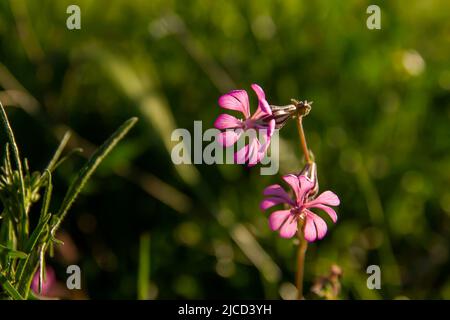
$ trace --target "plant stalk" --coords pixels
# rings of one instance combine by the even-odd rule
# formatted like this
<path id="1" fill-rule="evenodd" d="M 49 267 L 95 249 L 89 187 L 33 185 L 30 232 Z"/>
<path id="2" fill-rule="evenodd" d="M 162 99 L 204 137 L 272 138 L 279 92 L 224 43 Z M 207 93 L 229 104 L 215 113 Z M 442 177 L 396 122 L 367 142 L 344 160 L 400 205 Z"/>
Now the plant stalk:
<path id="1" fill-rule="evenodd" d="M 297 125 L 300 142 L 300 146 L 302 151 L 303 151 L 305 158 L 305 159 L 308 164 L 312 164 L 313 162 L 311 159 L 308 147 L 307 146 L 306 140 L 303 128 L 302 122 L 303 116 L 299 115 L 298 118 Z"/>
<path id="2" fill-rule="evenodd" d="M 304 273 L 305 257 L 308 243 L 304 237 L 304 220 L 299 219 L 298 230 L 297 234 L 299 243 L 298 242 L 297 259 L 296 286 L 297 290 L 297 300 L 303 300 L 303 281 Z M 307 164 L 312 164 L 313 162 L 310 156 L 309 150 L 307 146 L 306 138 L 304 132 L 302 122 L 303 116 L 299 114 L 297 124 L 298 133 L 300 141 L 300 147 L 304 155 Z"/>
<path id="3" fill-rule="evenodd" d="M 298 229 L 298 234 L 297 232 L 299 242 L 298 246 L 297 255 L 297 265 L 296 280 L 297 296 L 297 300 L 303 300 L 303 280 L 304 274 L 305 256 L 307 248 L 307 242 L 303 235 L 304 225 L 304 221 L 300 219 Z"/>

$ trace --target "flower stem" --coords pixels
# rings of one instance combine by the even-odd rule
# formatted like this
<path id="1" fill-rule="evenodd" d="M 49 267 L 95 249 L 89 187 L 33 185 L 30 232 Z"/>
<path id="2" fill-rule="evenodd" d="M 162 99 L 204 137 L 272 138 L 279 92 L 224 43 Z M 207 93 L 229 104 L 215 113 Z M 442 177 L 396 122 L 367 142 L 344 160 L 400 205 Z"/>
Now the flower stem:
<path id="1" fill-rule="evenodd" d="M 299 241 L 297 255 L 297 271 L 296 276 L 297 300 L 303 300 L 303 280 L 304 272 L 305 256 L 307 248 L 307 242 L 304 236 L 304 220 L 299 220 L 298 231 L 297 235 Z M 309 151 L 307 145 L 302 123 L 303 116 L 299 114 L 297 124 L 298 132 L 300 140 L 300 146 L 304 154 L 305 160 L 308 164 L 312 164 L 313 162 L 311 159 Z"/>
<path id="2" fill-rule="evenodd" d="M 307 242 L 303 236 L 304 224 L 303 220 L 300 220 L 298 228 L 298 234 L 297 232 L 299 242 L 298 246 L 297 257 L 297 267 L 296 280 L 297 296 L 297 300 L 303 300 L 303 278 L 304 272 L 305 256 L 307 248 Z"/>
<path id="3" fill-rule="evenodd" d="M 300 146 L 304 154 L 306 162 L 311 165 L 312 161 L 310 157 L 309 149 L 308 149 L 304 132 L 303 128 L 302 121 L 303 116 L 299 115 L 298 118 L 297 124 L 298 132 L 300 140 Z"/>

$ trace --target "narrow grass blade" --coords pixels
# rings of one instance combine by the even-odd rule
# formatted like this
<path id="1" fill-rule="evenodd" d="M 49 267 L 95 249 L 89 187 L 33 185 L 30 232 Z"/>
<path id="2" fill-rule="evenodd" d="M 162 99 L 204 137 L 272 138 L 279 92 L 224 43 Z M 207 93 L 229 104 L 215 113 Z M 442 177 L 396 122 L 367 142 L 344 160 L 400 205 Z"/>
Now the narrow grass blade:
<path id="1" fill-rule="evenodd" d="M 20 294 L 5 276 L 1 273 L 0 274 L 0 283 L 2 287 L 5 291 L 12 299 L 19 300 L 24 300 L 24 298 Z"/>
<path id="2" fill-rule="evenodd" d="M 19 282 L 17 286 L 17 290 L 21 295 L 27 299 L 29 295 L 31 283 L 34 276 L 39 266 L 40 260 L 40 252 L 43 251 L 45 252 L 47 247 L 46 243 L 43 243 L 41 248 L 39 252 L 34 251 L 28 255 L 27 262 L 24 269 L 22 273 L 23 275 Z"/>
<path id="3" fill-rule="evenodd" d="M 138 300 L 148 300 L 150 271 L 150 233 L 143 233 L 140 238 L 139 264 L 137 285 L 138 291 Z"/>
<path id="4" fill-rule="evenodd" d="M 13 174 L 13 171 L 10 156 L 10 150 L 9 143 L 6 143 L 5 150 L 5 166 L 6 174 L 10 176 L 14 175 Z"/>
<path id="5" fill-rule="evenodd" d="M 52 185 L 52 178 L 51 171 L 47 169 L 44 173 L 44 175 L 42 175 L 47 177 L 47 181 L 46 188 L 42 205 L 40 217 L 39 221 L 40 221 L 44 220 L 47 216 L 51 198 L 53 186 Z"/>
<path id="6" fill-rule="evenodd" d="M 9 143 L 12 148 L 14 157 L 14 161 L 18 170 L 20 187 L 21 197 L 21 204 L 20 204 L 22 219 L 22 240 L 24 240 L 28 234 L 28 227 L 25 206 L 25 188 L 22 167 L 19 152 L 12 129 L 8 120 L 7 115 L 3 106 L 0 101 L 0 114 L 1 122 L 8 137 Z"/>
<path id="7" fill-rule="evenodd" d="M 55 170 L 57 168 L 64 162 L 68 159 L 75 154 L 84 152 L 82 148 L 76 148 L 72 150 L 71 150 L 54 165 L 53 170 Z"/>
<path id="8" fill-rule="evenodd" d="M 13 258 L 26 259 L 28 255 L 24 252 L 16 250 L 11 249 L 4 246 L 0 244 L 0 251 L 5 252 L 9 258 Z"/>
<path id="9" fill-rule="evenodd" d="M 67 131 L 64 135 L 58 147 L 48 165 L 46 169 L 50 171 L 51 172 L 55 169 L 58 162 L 64 149 L 66 146 L 69 140 L 71 135 L 69 131 Z"/>
<path id="10" fill-rule="evenodd" d="M 8 120 L 6 112 L 1 102 L 0 103 L 0 116 L 2 124 L 6 133 L 8 137 L 9 143 L 13 149 L 14 159 L 17 169 L 19 172 L 22 178 L 22 183 L 23 181 L 23 175 L 21 162 L 18 148 L 15 139 L 12 129 Z"/>
<path id="11" fill-rule="evenodd" d="M 31 235 L 26 244 L 25 250 L 29 253 L 27 259 L 19 262 L 17 269 L 17 278 L 19 281 L 19 288 L 23 288 L 29 280 L 28 278 L 33 276 L 33 274 L 27 274 L 24 270 L 30 269 L 29 264 L 35 263 L 28 258 L 35 250 L 37 245 L 48 236 L 48 223 L 51 217 L 51 216 L 48 212 L 52 191 L 52 182 L 50 170 L 46 170 L 42 177 L 47 178 L 46 188 L 42 205 L 41 212 L 38 224 Z"/>
<path id="12" fill-rule="evenodd" d="M 25 287 L 24 283 L 28 282 L 30 277 L 34 276 L 34 271 L 32 274 L 26 270 L 32 270 L 34 269 L 33 265 L 35 262 L 33 258 L 36 251 L 36 248 L 48 234 L 48 223 L 51 216 L 47 215 L 44 219 L 39 222 L 37 227 L 36 227 L 27 243 L 27 252 L 29 252 L 26 259 L 20 261 L 17 268 L 16 277 L 19 283 L 19 289 Z"/>
<path id="13" fill-rule="evenodd" d="M 97 150 L 91 157 L 75 179 L 70 186 L 56 215 L 56 220 L 52 229 L 52 235 L 54 235 L 57 229 L 75 200 L 87 181 L 102 161 L 111 151 L 118 142 L 126 135 L 133 125 L 137 122 L 137 118 L 133 117 L 120 126 Z"/>

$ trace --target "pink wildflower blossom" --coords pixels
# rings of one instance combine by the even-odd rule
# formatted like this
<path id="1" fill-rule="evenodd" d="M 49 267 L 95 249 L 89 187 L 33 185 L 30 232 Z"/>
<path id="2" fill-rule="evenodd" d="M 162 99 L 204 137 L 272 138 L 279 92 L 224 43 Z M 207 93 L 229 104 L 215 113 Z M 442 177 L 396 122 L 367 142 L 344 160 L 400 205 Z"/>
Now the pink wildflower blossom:
<path id="1" fill-rule="evenodd" d="M 31 284 L 31 288 L 35 294 L 37 294 L 43 296 L 49 296 L 54 288 L 54 287 L 56 283 L 56 278 L 55 273 L 52 267 L 48 266 L 45 269 L 45 278 L 42 284 L 42 292 L 39 292 L 39 278 L 40 268 L 38 268 L 38 269 L 34 276 Z"/>
<path id="2" fill-rule="evenodd" d="M 289 174 L 282 177 L 284 181 L 289 184 L 293 191 L 295 196 L 293 199 L 280 185 L 276 184 L 269 186 L 264 190 L 264 195 L 268 197 L 262 201 L 260 205 L 261 209 L 265 210 L 279 204 L 287 204 L 290 208 L 286 210 L 281 210 L 273 212 L 269 218 L 269 222 L 270 228 L 274 231 L 278 230 L 282 238 L 291 238 L 297 233 L 299 219 L 304 219 L 304 237 L 308 242 L 312 242 L 325 236 L 327 231 L 327 225 L 323 219 L 310 210 L 312 208 L 320 209 L 326 212 L 335 224 L 337 220 L 337 213 L 329 206 L 338 206 L 340 201 L 337 195 L 330 191 L 325 191 L 312 200 L 316 183 L 304 174 L 297 175 Z"/>
<path id="3" fill-rule="evenodd" d="M 257 164 L 264 156 L 270 143 L 270 139 L 275 129 L 275 121 L 272 116 L 271 108 L 265 98 L 265 94 L 262 88 L 256 84 L 252 84 L 252 88 L 255 92 L 258 98 L 259 103 L 256 111 L 252 116 L 250 113 L 249 100 L 246 90 L 234 90 L 220 97 L 218 101 L 219 106 L 225 109 L 240 111 L 243 115 L 245 119 L 239 119 L 228 114 L 220 114 L 213 125 L 218 129 L 225 130 L 218 135 L 218 142 L 223 146 L 228 147 L 236 143 L 243 133 L 251 129 L 255 130 L 254 134 L 249 136 L 249 143 L 236 152 L 234 156 L 235 163 L 243 164 L 247 162 L 249 167 Z M 261 142 L 255 133 L 263 133 L 263 138 Z"/>

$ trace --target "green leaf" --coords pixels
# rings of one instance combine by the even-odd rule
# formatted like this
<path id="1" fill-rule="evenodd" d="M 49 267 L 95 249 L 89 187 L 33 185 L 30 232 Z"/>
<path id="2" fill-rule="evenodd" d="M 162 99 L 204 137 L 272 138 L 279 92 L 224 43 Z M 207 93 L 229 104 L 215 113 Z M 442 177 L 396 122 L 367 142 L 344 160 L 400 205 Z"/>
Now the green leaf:
<path id="1" fill-rule="evenodd" d="M 52 228 L 51 234 L 54 235 L 57 229 L 75 200 L 79 193 L 83 188 L 85 184 L 102 161 L 111 151 L 114 147 L 128 132 L 138 119 L 134 117 L 125 122 L 102 144 L 90 158 L 70 186 L 56 215 L 55 215 L 57 219 Z"/>
<path id="2" fill-rule="evenodd" d="M 64 135 L 59 145 L 52 158 L 47 166 L 46 170 L 48 170 L 51 172 L 56 168 L 59 158 L 60 160 L 61 155 L 69 140 L 71 135 L 69 131 L 67 131 Z"/>
<path id="3" fill-rule="evenodd" d="M 29 252 L 26 259 L 20 261 L 17 268 L 16 277 L 19 283 L 18 288 L 20 292 L 24 293 L 27 289 L 27 283 L 29 283 L 34 275 L 35 270 L 37 269 L 37 265 L 38 259 L 36 259 L 36 247 L 40 242 L 41 244 L 43 239 L 48 236 L 48 222 L 50 219 L 51 215 L 47 215 L 44 219 L 39 222 L 37 227 L 36 227 L 27 243 L 27 252 Z M 44 242 L 43 246 L 46 244 Z"/>
<path id="4" fill-rule="evenodd" d="M 36 246 L 46 235 L 46 230 L 48 233 L 48 223 L 51 217 L 48 213 L 48 209 L 51 197 L 52 189 L 52 182 L 50 170 L 46 170 L 42 177 L 47 178 L 46 189 L 42 206 L 41 213 L 38 224 L 32 233 L 26 244 L 25 249 L 30 255 L 34 251 Z M 24 275 L 24 270 L 27 269 L 27 264 L 29 263 L 29 259 L 26 259 L 18 264 L 17 270 L 16 274 L 20 284 L 23 281 L 22 278 Z"/>
<path id="5" fill-rule="evenodd" d="M 51 199 L 52 189 L 52 182 L 50 170 L 46 170 L 43 175 L 43 178 L 47 180 L 45 193 L 41 210 L 41 213 L 38 224 L 31 235 L 26 244 L 26 250 L 29 254 L 26 259 L 19 262 L 16 273 L 19 284 L 19 292 L 26 293 L 27 291 L 27 285 L 31 280 L 34 274 L 36 260 L 30 258 L 35 250 L 36 246 L 48 237 L 48 223 L 50 220 L 51 216 L 48 212 L 49 204 Z M 44 250 L 45 246 L 44 244 L 41 249 L 41 255 L 43 254 L 42 250 Z M 40 256 L 40 261 L 44 258 Z"/>
<path id="6" fill-rule="evenodd" d="M 142 233 L 140 240 L 139 258 L 138 281 L 137 285 L 138 291 L 138 300 L 148 300 L 150 270 L 150 233 Z"/>
<path id="7" fill-rule="evenodd" d="M 19 281 L 17 286 L 17 290 L 23 297 L 28 298 L 30 290 L 31 283 L 34 276 L 38 268 L 40 260 L 40 253 L 32 251 L 28 256 L 27 262 L 24 269 L 22 273 L 23 275 Z M 46 244 L 44 242 L 43 247 L 45 247 L 40 249 L 46 251 Z"/>
<path id="8" fill-rule="evenodd" d="M 5 150 L 5 166 L 6 174 L 10 175 L 11 176 L 13 175 L 13 171 L 10 158 L 10 150 L 9 143 L 6 143 Z"/>
<path id="9" fill-rule="evenodd" d="M 55 164 L 53 170 L 55 170 L 57 168 L 64 162 L 68 159 L 75 154 L 84 152 L 82 148 L 76 148 L 71 150 Z"/>
<path id="10" fill-rule="evenodd" d="M 0 244 L 0 251 L 5 251 L 8 256 L 8 257 L 13 258 L 25 259 L 29 256 L 24 252 L 8 248 Z"/>
<path id="11" fill-rule="evenodd" d="M 1 273 L 0 274 L 0 283 L 5 291 L 12 299 L 19 300 L 24 300 L 24 299 L 16 289 L 10 282 L 6 277 L 6 276 Z"/>
<path id="12" fill-rule="evenodd" d="M 50 161 L 47 166 L 45 170 L 52 172 L 62 163 L 72 155 L 77 152 L 80 152 L 81 148 L 77 148 L 73 150 L 67 155 L 61 159 L 61 155 L 68 142 L 70 138 L 71 134 L 68 130 L 64 135 L 58 147 Z M 39 188 L 43 182 L 45 178 L 43 174 L 37 182 L 36 186 Z"/>
<path id="13" fill-rule="evenodd" d="M 27 238 L 28 232 L 28 220 L 26 216 L 25 203 L 25 188 L 22 167 L 19 152 L 12 129 L 8 120 L 7 115 L 3 106 L 0 101 L 0 114 L 1 122 L 8 137 L 9 142 L 12 148 L 14 157 L 14 161 L 18 170 L 20 187 L 21 197 L 21 201 L 20 205 L 22 220 L 21 218 L 22 228 L 22 241 Z"/>
<path id="14" fill-rule="evenodd" d="M 48 210 L 50 203 L 52 192 L 53 187 L 52 184 L 52 180 L 51 171 L 47 168 L 43 176 L 46 176 L 47 178 L 46 190 L 44 196 L 43 204 L 42 205 L 40 217 L 40 221 L 46 218 L 48 214 Z"/>

